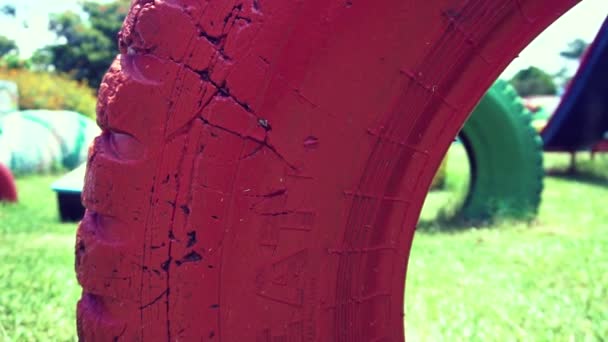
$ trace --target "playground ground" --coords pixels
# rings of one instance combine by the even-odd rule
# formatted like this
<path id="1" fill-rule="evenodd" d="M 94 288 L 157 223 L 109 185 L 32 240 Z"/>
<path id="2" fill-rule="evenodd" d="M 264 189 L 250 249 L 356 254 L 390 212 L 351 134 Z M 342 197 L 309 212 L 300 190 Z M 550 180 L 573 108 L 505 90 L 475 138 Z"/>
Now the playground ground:
<path id="1" fill-rule="evenodd" d="M 459 168 L 450 170 L 447 190 L 432 194 L 415 239 L 410 261 L 406 309 L 408 340 L 449 341 L 467 340 L 602 341 L 608 337 L 608 209 L 608 156 L 600 156 L 592 163 L 586 155 L 579 157 L 578 174 L 572 176 L 566 172 L 569 160 L 567 155 L 548 155 L 544 161 L 550 176 L 545 178 L 545 190 L 538 218 L 530 223 L 500 221 L 487 226 L 472 227 L 450 226 L 439 229 L 431 218 L 461 182 L 464 175 Z M 21 204 L 0 208 L 0 341 L 75 341 L 75 318 L 74 307 L 80 291 L 74 276 L 73 248 L 76 224 L 59 224 L 54 195 L 49 189 L 56 176 L 29 176 L 18 180 Z M 461 153 L 451 153 L 450 164 L 463 163 L 465 156 Z"/>

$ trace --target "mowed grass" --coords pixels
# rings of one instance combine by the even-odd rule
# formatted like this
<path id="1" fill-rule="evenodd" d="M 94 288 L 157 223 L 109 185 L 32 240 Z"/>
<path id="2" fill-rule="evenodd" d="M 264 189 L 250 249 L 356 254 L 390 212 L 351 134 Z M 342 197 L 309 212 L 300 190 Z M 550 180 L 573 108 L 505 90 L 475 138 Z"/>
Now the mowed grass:
<path id="1" fill-rule="evenodd" d="M 466 176 L 466 158 L 462 152 L 451 151 L 450 172 L 447 191 L 431 194 L 420 231 L 416 235 L 409 266 L 406 296 L 407 337 L 409 341 L 510 341 L 600 341 L 608 339 L 608 185 L 608 155 L 592 163 L 586 158 L 582 158 L 579 175 L 567 175 L 568 156 L 548 156 L 546 166 L 556 170 L 546 180 L 542 206 L 537 220 L 531 223 L 503 222 L 481 227 L 438 227 L 430 220 L 440 211 L 450 212 L 462 198 L 463 180 Z M 21 202 L 17 205 L 0 205 L 0 337 L 0 341 L 75 341 L 75 306 L 80 290 L 75 279 L 73 249 L 76 224 L 59 224 L 55 195 L 48 187 L 58 176 L 36 176 L 18 180 Z"/>
<path id="2" fill-rule="evenodd" d="M 406 293 L 407 338 L 411 341 L 606 341 L 608 337 L 608 156 L 601 156 L 592 162 L 584 154 L 579 157 L 579 173 L 575 175 L 568 174 L 568 155 L 549 155 L 545 157 L 546 168 L 551 176 L 546 177 L 542 203 L 537 220 L 529 222 L 504 221 L 481 227 L 437 227 L 428 222 L 420 222 L 426 228 L 417 231 L 410 257 Z M 461 183 L 463 154 L 451 152 L 450 159 L 452 180 L 448 179 L 448 188 L 457 188 Z M 445 196 L 450 190 L 431 194 L 424 212 L 426 219 L 437 213 L 438 202 L 459 196 Z M 447 202 L 450 206 L 458 205 L 457 199 Z"/>
<path id="3" fill-rule="evenodd" d="M 55 195 L 50 189 L 50 184 L 59 176 L 38 176 L 19 179 L 17 183 L 21 202 L 16 205 L 0 205 L 0 341 L 75 341 L 75 305 L 80 291 L 75 278 L 73 257 L 76 224 L 59 224 Z"/>

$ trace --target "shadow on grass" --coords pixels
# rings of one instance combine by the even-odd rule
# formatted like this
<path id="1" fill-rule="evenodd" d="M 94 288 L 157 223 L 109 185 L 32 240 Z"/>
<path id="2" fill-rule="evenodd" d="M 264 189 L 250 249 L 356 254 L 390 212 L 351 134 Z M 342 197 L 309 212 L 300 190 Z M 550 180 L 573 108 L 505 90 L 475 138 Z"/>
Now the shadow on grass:
<path id="1" fill-rule="evenodd" d="M 441 209 L 436 218 L 432 220 L 420 220 L 417 225 L 417 232 L 433 233 L 455 233 L 464 232 L 473 229 L 492 229 L 500 225 L 507 223 L 533 225 L 535 221 L 536 215 L 536 211 L 503 211 L 488 215 L 488 218 L 472 218 L 463 216 L 460 212 L 455 212 L 452 210 Z"/>
<path id="2" fill-rule="evenodd" d="M 433 233 L 449 233 L 447 232 L 456 233 L 466 231 L 472 229 L 491 229 L 497 219 L 470 219 L 457 214 L 447 212 L 442 210 L 434 220 L 423 220 L 419 221 L 416 228 L 418 232 Z"/>
<path id="3" fill-rule="evenodd" d="M 595 170 L 591 169 L 579 169 L 575 170 L 563 169 L 550 169 L 546 171 L 546 175 L 549 177 L 565 180 L 588 184 L 589 185 L 600 186 L 608 188 L 608 174 L 603 174 Z"/>

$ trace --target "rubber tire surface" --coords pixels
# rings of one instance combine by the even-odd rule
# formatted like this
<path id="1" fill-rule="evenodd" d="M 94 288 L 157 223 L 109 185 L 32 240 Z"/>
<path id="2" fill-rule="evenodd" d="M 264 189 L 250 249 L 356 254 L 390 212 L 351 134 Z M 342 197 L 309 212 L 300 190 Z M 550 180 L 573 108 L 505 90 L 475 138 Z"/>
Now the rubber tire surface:
<path id="1" fill-rule="evenodd" d="M 15 183 L 13 176 L 11 172 L 7 167 L 0 163 L 0 202 L 17 202 L 18 198 L 17 191 Z"/>
<path id="2" fill-rule="evenodd" d="M 463 218 L 476 220 L 491 219 L 497 215 L 524 218 L 534 217 L 540 203 L 543 186 L 543 161 L 542 140 L 532 125 L 530 112 L 526 110 L 513 87 L 503 80 L 499 80 L 489 90 L 474 110 L 460 133 L 461 138 L 467 150 L 471 164 L 471 178 L 470 189 L 460 214 Z"/>
<path id="3" fill-rule="evenodd" d="M 79 338 L 89 341 L 221 340 L 228 341 L 347 341 L 400 340 L 404 339 L 403 308 L 405 274 L 409 251 L 420 209 L 434 174 L 450 144 L 479 99 L 501 71 L 530 40 L 576 2 L 571 0 L 371 1 L 341 1 L 317 0 L 298 2 L 279 0 L 217 1 L 189 0 L 135 0 L 119 36 L 121 53 L 108 72 L 100 89 L 97 119 L 104 132 L 96 140 L 90 154 L 83 197 L 87 212 L 79 227 L 76 248 L 76 271 L 83 290 L 77 313 Z"/>

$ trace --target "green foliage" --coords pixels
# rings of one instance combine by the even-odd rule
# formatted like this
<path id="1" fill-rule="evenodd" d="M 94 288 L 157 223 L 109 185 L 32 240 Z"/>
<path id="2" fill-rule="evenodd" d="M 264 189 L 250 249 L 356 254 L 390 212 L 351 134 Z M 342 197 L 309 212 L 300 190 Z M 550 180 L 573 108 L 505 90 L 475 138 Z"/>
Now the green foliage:
<path id="1" fill-rule="evenodd" d="M 2 57 L 10 53 L 14 53 L 18 51 L 18 48 L 14 40 L 12 40 L 4 36 L 0 35 L 0 57 Z"/>
<path id="2" fill-rule="evenodd" d="M 11 5 L 5 5 L 1 8 L 0 9 L 0 13 L 1 13 L 6 16 L 15 18 L 17 14 L 17 12 L 15 6 Z"/>
<path id="3" fill-rule="evenodd" d="M 88 1 L 83 4 L 83 8 L 86 13 L 88 13 L 91 24 L 94 28 L 105 36 L 110 38 L 113 42 L 117 40 L 117 35 L 128 12 L 130 7 L 130 0 L 117 0 L 108 4 L 100 4 Z"/>
<path id="4" fill-rule="evenodd" d="M 96 99 L 93 90 L 85 84 L 73 80 L 66 76 L 51 73 L 30 71 L 25 69 L 12 69 L 0 68 L 0 79 L 13 81 L 18 85 L 19 91 L 19 105 L 20 109 L 62 109 L 75 111 L 94 119 L 95 117 Z"/>
<path id="5" fill-rule="evenodd" d="M 590 44 L 583 40 L 579 38 L 572 41 L 568 43 L 567 49 L 559 53 L 561 54 L 559 55 L 567 59 L 577 60 L 581 58 L 584 53 L 589 45 Z"/>
<path id="6" fill-rule="evenodd" d="M 117 43 L 117 34 L 129 9 L 129 0 L 118 0 L 108 4 L 102 4 L 88 1 L 83 3 L 83 9 L 89 20 L 84 20 L 79 14 L 68 12 L 51 16 L 49 27 L 64 43 L 45 47 L 37 52 L 34 56 L 34 63 L 44 69 L 52 66 L 57 70 L 68 74 L 79 81 L 86 81 L 90 84 L 95 86 L 99 85 L 105 73 L 118 52 Z"/>
<path id="7" fill-rule="evenodd" d="M 1 58 L 0 59 L 0 68 L 7 69 L 28 69 L 32 66 L 29 60 L 24 60 L 20 58 L 17 54 L 9 53 L 9 54 L 5 55 Z"/>
<path id="8" fill-rule="evenodd" d="M 532 66 L 530 67 L 519 71 L 510 81 L 511 83 L 517 91 L 519 95 L 523 97 L 533 95 L 555 95 L 557 90 L 552 78 L 548 73 L 537 67 Z"/>

